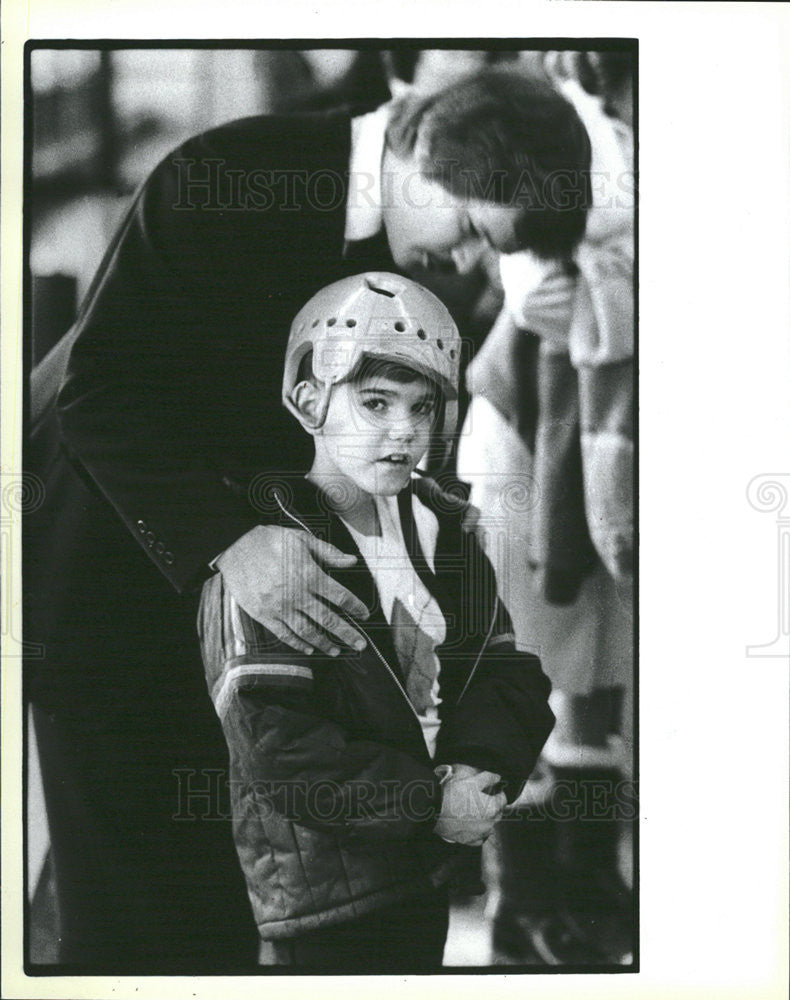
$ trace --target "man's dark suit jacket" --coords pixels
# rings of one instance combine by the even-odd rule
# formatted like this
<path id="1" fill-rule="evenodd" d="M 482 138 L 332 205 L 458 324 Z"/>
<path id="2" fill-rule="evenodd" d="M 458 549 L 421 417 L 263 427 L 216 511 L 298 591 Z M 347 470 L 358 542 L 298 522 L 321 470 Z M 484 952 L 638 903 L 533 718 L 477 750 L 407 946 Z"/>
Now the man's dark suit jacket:
<path id="1" fill-rule="evenodd" d="M 350 116 L 335 114 L 250 118 L 218 128 L 189 141 L 160 164 L 139 192 L 104 260 L 78 318 L 64 384 L 29 434 L 25 466 L 45 479 L 45 502 L 25 524 L 26 637 L 46 650 L 27 664 L 28 694 L 41 712 L 39 737 L 58 881 L 64 898 L 64 954 L 99 966 L 161 968 L 180 962 L 192 968 L 231 954 L 249 914 L 227 822 L 176 820 L 185 807 L 208 808 L 206 772 L 226 768 L 225 748 L 204 687 L 194 626 L 195 587 L 216 555 L 266 516 L 266 480 L 251 478 L 266 469 L 281 483 L 307 466 L 310 442 L 279 402 L 284 351 L 291 320 L 303 303 L 325 284 L 370 268 L 393 267 L 378 253 L 349 262 L 343 258 L 350 143 Z M 257 511 L 244 493 L 252 480 Z M 123 952 L 113 943 L 125 935 Z"/>

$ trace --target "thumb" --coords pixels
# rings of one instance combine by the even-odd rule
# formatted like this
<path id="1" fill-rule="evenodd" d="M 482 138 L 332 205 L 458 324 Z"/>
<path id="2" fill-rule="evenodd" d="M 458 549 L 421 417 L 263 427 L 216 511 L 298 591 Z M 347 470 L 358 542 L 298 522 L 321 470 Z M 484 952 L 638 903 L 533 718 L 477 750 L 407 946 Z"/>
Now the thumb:
<path id="1" fill-rule="evenodd" d="M 307 546 L 319 562 L 332 566 L 341 567 L 346 567 L 352 565 L 357 562 L 357 557 L 353 555 L 344 553 L 339 549 L 327 542 L 308 535 L 306 539 Z"/>

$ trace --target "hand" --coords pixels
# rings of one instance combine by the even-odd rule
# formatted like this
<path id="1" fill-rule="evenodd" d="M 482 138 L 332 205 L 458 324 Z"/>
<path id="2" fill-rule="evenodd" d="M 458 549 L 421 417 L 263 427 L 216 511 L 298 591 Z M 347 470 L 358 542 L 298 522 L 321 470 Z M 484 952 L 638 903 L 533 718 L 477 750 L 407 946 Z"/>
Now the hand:
<path id="1" fill-rule="evenodd" d="M 339 549 L 300 530 L 271 525 L 258 525 L 239 539 L 219 556 L 215 563 L 230 593 L 244 611 L 263 625 L 284 643 L 307 655 L 317 649 L 331 656 L 339 655 L 338 643 L 360 650 L 367 644 L 364 637 L 328 605 L 336 605 L 354 618 L 365 619 L 369 613 L 364 604 L 322 570 L 320 564 L 342 568 L 353 566 L 357 557 L 342 553 Z"/>
<path id="2" fill-rule="evenodd" d="M 468 846 L 480 846 L 490 835 L 495 824 L 500 818 L 506 804 L 505 793 L 490 794 L 486 792 L 501 780 L 500 775 L 487 771 L 479 771 L 466 765 L 455 765 L 452 776 L 443 786 L 443 798 L 441 810 L 434 832 L 446 840 Z"/>

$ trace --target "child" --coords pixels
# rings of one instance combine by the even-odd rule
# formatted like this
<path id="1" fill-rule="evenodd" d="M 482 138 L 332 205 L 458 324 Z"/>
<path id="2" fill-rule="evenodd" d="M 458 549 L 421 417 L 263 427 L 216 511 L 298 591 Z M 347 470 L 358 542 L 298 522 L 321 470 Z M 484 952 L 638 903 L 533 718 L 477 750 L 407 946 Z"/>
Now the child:
<path id="1" fill-rule="evenodd" d="M 435 296 L 408 279 L 378 272 L 345 279 L 322 290 L 305 305 L 293 322 L 286 352 L 283 401 L 315 443 L 315 460 L 305 479 L 264 483 L 256 494 L 282 523 L 360 555 L 355 567 L 332 574 L 373 611 L 362 627 L 368 645 L 360 652 L 332 656 L 296 654 L 240 609 L 217 574 L 204 585 L 198 624 L 209 688 L 229 745 L 234 835 L 261 939 L 261 963 L 294 965 L 326 971 L 435 972 L 441 965 L 448 920 L 447 884 L 490 833 L 502 810 L 520 792 L 552 727 L 548 682 L 536 657 L 516 652 L 508 614 L 498 599 L 492 568 L 464 521 L 466 507 L 414 471 L 435 435 L 448 442 L 455 425 L 460 356 L 460 338 L 449 312 Z"/>

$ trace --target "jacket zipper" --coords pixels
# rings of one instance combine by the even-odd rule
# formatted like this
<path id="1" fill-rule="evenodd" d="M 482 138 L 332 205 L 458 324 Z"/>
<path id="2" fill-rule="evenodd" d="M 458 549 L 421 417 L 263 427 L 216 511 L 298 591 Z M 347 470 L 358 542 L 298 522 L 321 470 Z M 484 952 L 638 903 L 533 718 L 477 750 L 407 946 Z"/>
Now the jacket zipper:
<path id="1" fill-rule="evenodd" d="M 363 634 L 380 661 L 386 669 L 418 722 L 422 725 L 420 718 L 397 676 L 370 636 L 360 624 L 341 608 L 337 609 L 347 622 Z M 494 606 L 491 621 L 483 643 L 467 679 L 456 701 L 456 706 L 461 702 L 472 680 L 487 646 L 495 625 L 499 600 L 497 596 Z M 283 514 L 289 518 L 303 530 L 312 536 L 316 537 L 309 527 L 286 508 L 280 500 L 279 495 L 275 492 L 274 497 Z"/>
<path id="2" fill-rule="evenodd" d="M 490 639 L 496 622 L 498 608 L 499 598 L 496 596 L 491 621 L 482 646 L 479 652 L 468 677 L 456 701 L 456 706 L 458 705 L 466 692 L 472 680 Z"/>
<path id="3" fill-rule="evenodd" d="M 410 710 L 421 726 L 420 718 L 398 678 L 370 636 L 361 625 L 341 608 L 337 609 L 347 622 L 363 634 L 380 661 L 384 666 L 406 702 Z M 312 531 L 298 518 L 286 509 L 275 492 L 274 497 L 282 512 L 302 529 L 312 536 L 316 537 Z"/>

